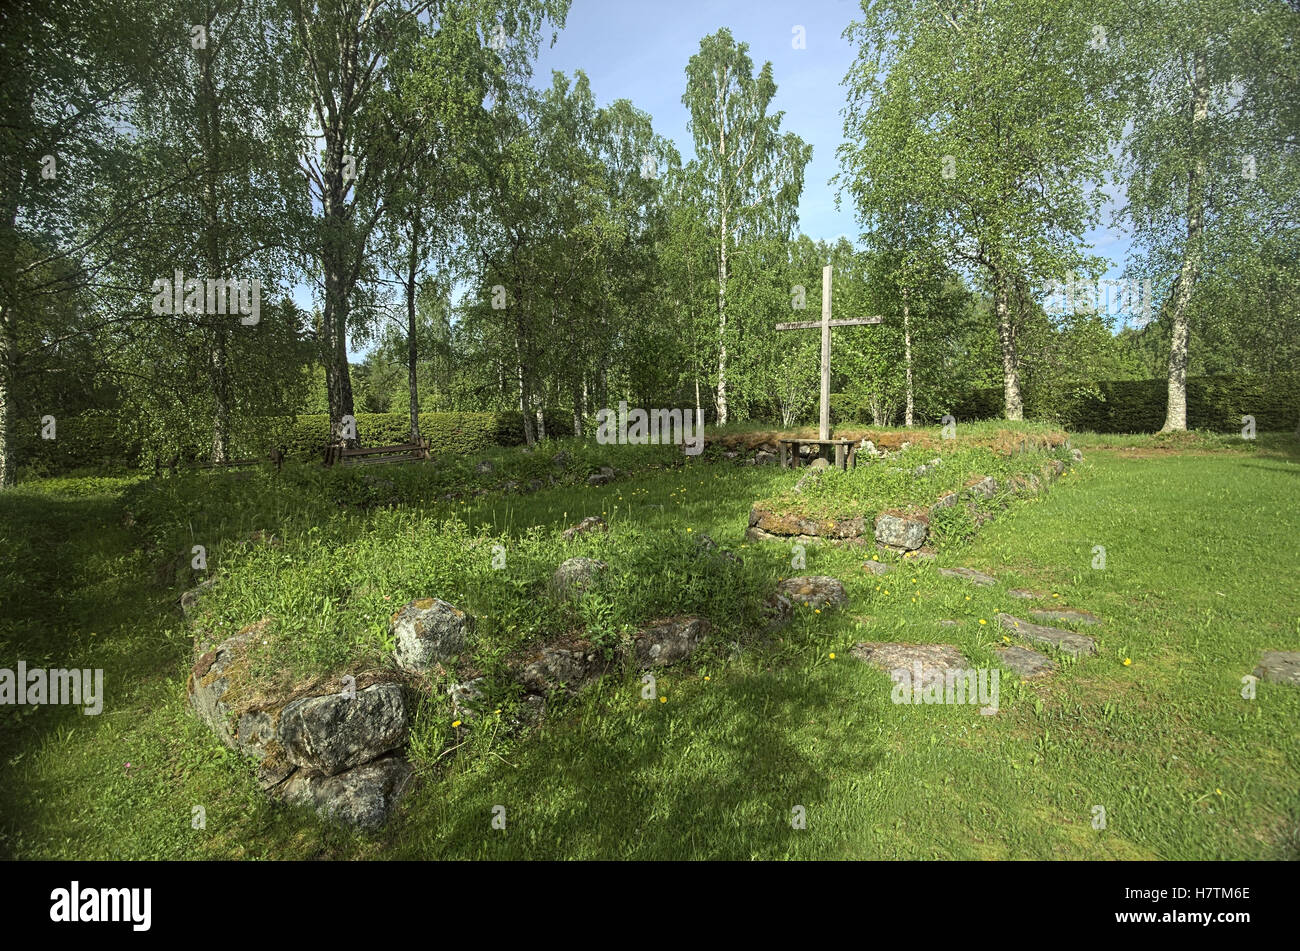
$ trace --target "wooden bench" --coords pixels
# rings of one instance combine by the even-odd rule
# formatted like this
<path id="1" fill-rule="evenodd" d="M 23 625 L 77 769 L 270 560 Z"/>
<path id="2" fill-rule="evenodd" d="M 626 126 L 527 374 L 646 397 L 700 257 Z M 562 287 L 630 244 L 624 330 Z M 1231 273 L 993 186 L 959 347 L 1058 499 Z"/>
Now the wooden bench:
<path id="1" fill-rule="evenodd" d="M 847 439 L 783 438 L 778 440 L 780 463 L 783 468 L 798 468 L 800 455 L 799 446 L 812 445 L 819 447 L 817 457 L 824 456 L 823 448 L 834 447 L 834 463 L 836 467 L 845 470 L 855 465 L 856 443 Z"/>
<path id="2" fill-rule="evenodd" d="M 430 457 L 428 440 L 421 439 L 419 443 L 409 443 L 384 447 L 350 448 L 341 443 L 330 445 L 326 451 L 324 463 L 328 467 L 336 464 L 345 465 L 369 465 L 426 460 Z"/>

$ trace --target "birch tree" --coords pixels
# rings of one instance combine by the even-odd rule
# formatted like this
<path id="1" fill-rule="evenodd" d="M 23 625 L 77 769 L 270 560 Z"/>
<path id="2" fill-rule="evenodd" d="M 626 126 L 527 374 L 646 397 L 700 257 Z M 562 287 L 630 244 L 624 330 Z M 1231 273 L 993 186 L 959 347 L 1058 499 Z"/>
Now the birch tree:
<path id="1" fill-rule="evenodd" d="M 989 0 L 960 6 L 936 0 L 867 0 L 864 19 L 851 25 L 845 33 L 860 49 L 847 78 L 846 145 L 840 150 L 845 180 L 867 221 L 917 214 L 934 225 L 946 262 L 982 279 L 993 297 L 1007 419 L 1023 419 L 1016 287 L 1041 285 L 1068 273 L 1098 268 L 1098 260 L 1083 249 L 1083 234 L 1098 222 L 1104 195 L 1095 185 L 1104 181 L 1111 163 L 1107 148 L 1117 135 L 1116 106 L 1105 97 L 1106 62 L 1093 47 L 1091 7 L 1077 0 Z"/>
<path id="2" fill-rule="evenodd" d="M 735 327 L 729 327 L 728 288 L 732 256 L 739 236 L 753 231 L 764 215 L 784 215 L 779 224 L 789 228 L 811 149 L 795 137 L 779 133 L 783 114 L 767 112 L 777 89 L 770 61 L 755 74 L 746 43 L 737 43 L 728 28 L 701 39 L 699 51 L 690 58 L 686 69 L 688 85 L 681 101 L 690 111 L 689 125 L 704 186 L 716 256 L 717 373 L 715 399 L 719 426 L 728 421 L 728 354 Z"/>
<path id="3" fill-rule="evenodd" d="M 1112 22 L 1133 24 L 1125 34 L 1123 89 L 1130 103 L 1131 134 L 1125 138 L 1123 154 L 1129 194 L 1123 214 L 1134 230 L 1137 270 L 1150 276 L 1155 287 L 1168 287 L 1159 317 L 1168 325 L 1167 410 L 1162 431 L 1182 431 L 1188 427 L 1186 381 L 1198 289 L 1207 276 L 1244 257 L 1240 249 L 1295 235 L 1300 209 L 1300 143 L 1297 139 L 1296 98 L 1300 91 L 1300 54 L 1294 41 L 1300 26 L 1300 14 L 1280 0 L 1151 0 L 1134 12 L 1126 3 L 1107 4 L 1102 8 Z"/>

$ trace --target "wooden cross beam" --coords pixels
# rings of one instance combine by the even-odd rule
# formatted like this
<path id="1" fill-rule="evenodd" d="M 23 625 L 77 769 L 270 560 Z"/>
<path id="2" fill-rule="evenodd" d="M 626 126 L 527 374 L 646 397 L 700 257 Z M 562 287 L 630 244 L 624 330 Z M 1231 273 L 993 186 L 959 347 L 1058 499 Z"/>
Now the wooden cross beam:
<path id="1" fill-rule="evenodd" d="M 821 375 L 819 439 L 829 440 L 830 350 L 830 327 L 880 324 L 883 316 L 877 316 L 831 320 L 831 265 L 823 267 L 822 316 L 820 321 L 809 321 L 778 323 L 775 329 L 779 331 L 821 328 Z"/>

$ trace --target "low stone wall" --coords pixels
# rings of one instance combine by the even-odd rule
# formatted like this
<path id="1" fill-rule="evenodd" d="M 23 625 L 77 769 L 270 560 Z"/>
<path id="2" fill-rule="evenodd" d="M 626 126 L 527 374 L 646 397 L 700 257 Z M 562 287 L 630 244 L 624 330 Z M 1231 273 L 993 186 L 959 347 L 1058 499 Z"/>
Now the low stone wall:
<path id="1" fill-rule="evenodd" d="M 223 745 L 247 757 L 263 792 L 281 801 L 312 807 L 320 817 L 370 829 L 383 825 L 412 780 L 413 770 L 406 757 L 412 715 L 420 699 L 445 688 L 458 727 L 483 715 L 489 684 L 459 662 L 473 642 L 477 619 L 452 604 L 433 597 L 409 601 L 390 616 L 388 625 L 395 649 L 378 668 L 351 667 L 306 680 L 259 675 L 257 649 L 270 638 L 273 618 L 264 618 L 209 649 L 196 638 L 195 659 L 185 689 L 193 709 Z M 547 699 L 556 693 L 575 693 L 610 673 L 625 675 L 670 666 L 688 658 L 709 638 L 713 627 L 707 618 L 684 615 L 653 620 L 612 646 L 602 647 L 580 638 L 560 637 L 537 643 L 506 660 L 507 676 L 525 690 L 523 714 L 506 727 L 527 728 L 543 717 Z M 846 601 L 842 585 L 834 578 L 794 578 L 782 582 L 764 605 L 768 631 L 789 623 L 799 602 L 834 608 Z M 572 557 L 556 567 L 550 582 L 550 597 L 581 600 L 609 565 L 588 557 Z M 603 519 L 591 516 L 565 533 L 569 539 L 608 529 Z M 181 596 L 184 614 L 193 616 L 211 581 Z M 737 558 L 703 535 L 696 544 L 711 557 Z"/>
<path id="2" fill-rule="evenodd" d="M 991 476 L 975 476 L 960 491 L 944 493 L 929 506 L 883 510 L 873 515 L 852 515 L 819 519 L 790 514 L 777 514 L 757 504 L 751 508 L 746 536 L 753 541 L 778 541 L 786 543 L 828 542 L 842 544 L 876 544 L 899 553 L 921 552 L 930 537 L 931 519 L 937 511 L 965 503 L 979 525 L 995 516 L 997 507 L 991 504 L 1001 491 L 1007 498 L 1037 494 L 1060 477 L 1066 469 L 1066 464 L 1060 459 L 1050 459 L 1040 467 L 1039 472 L 1013 476 L 1002 486 Z M 1082 454 L 1074 450 L 1074 461 L 1082 460 Z M 927 469 L 936 462 L 919 468 Z"/>

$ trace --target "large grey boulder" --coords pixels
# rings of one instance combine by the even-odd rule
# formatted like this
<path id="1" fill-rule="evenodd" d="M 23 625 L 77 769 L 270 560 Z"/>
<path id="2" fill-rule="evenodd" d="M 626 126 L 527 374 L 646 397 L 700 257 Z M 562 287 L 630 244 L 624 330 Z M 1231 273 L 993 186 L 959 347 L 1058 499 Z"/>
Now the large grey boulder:
<path id="1" fill-rule="evenodd" d="M 634 649 L 638 665 L 642 668 L 671 665 L 689 656 L 706 637 L 710 628 L 709 621 L 698 617 L 682 617 L 657 622 L 644 629 L 634 636 Z"/>
<path id="2" fill-rule="evenodd" d="M 265 618 L 254 624 L 248 626 L 198 657 L 187 680 L 187 695 L 198 716 L 213 732 L 224 745 L 231 749 L 240 748 L 231 725 L 236 713 L 224 699 L 232 685 L 232 679 L 241 679 L 247 665 L 241 663 L 249 651 L 263 636 L 272 619 Z"/>
<path id="3" fill-rule="evenodd" d="M 612 666 L 614 661 L 605 657 L 602 652 L 589 645 L 581 644 L 567 647 L 545 646 L 520 670 L 519 679 L 527 690 L 534 693 L 543 693 L 562 688 L 574 692 Z"/>
<path id="4" fill-rule="evenodd" d="M 411 777 L 412 768 L 402 757 L 394 755 L 375 760 L 332 776 L 316 771 L 298 769 L 280 788 L 280 795 L 289 803 L 312 807 L 321 818 L 341 822 L 366 829 L 375 829 L 386 821 Z"/>
<path id="5" fill-rule="evenodd" d="M 587 484 L 592 485 L 603 485 L 613 481 L 616 476 L 615 470 L 607 466 L 601 466 L 598 472 L 590 474 L 587 479 Z"/>
<path id="6" fill-rule="evenodd" d="M 282 748 L 278 745 L 277 710 L 256 709 L 245 712 L 239 715 L 235 733 L 236 747 L 256 761 L 256 774 L 260 787 L 264 790 L 271 788 L 282 781 L 297 768 L 284 756 Z"/>
<path id="7" fill-rule="evenodd" d="M 967 487 L 967 492 L 974 497 L 981 497 L 987 499 L 992 499 L 996 494 L 998 487 L 997 481 L 991 477 L 984 477 Z"/>
<path id="8" fill-rule="evenodd" d="M 599 574 L 608 568 L 607 562 L 585 557 L 574 557 L 566 560 L 558 566 L 552 577 L 552 588 L 559 597 L 579 599 L 592 585 Z"/>
<path id="9" fill-rule="evenodd" d="M 408 719 L 400 685 L 395 684 L 377 684 L 355 692 L 355 696 L 336 694 L 298 699 L 286 705 L 280 715 L 279 738 L 289 761 L 295 765 L 331 776 L 376 758 L 403 745 L 408 735 Z"/>
<path id="10" fill-rule="evenodd" d="M 424 598 L 409 602 L 390 617 L 389 630 L 395 641 L 394 657 L 400 668 L 412 672 L 425 672 L 436 663 L 446 663 L 463 652 L 474 625 L 474 618 L 448 602 L 434 598 Z"/>
<path id="11" fill-rule="evenodd" d="M 920 518 L 883 511 L 876 519 L 874 529 L 875 539 L 882 544 L 908 551 L 918 549 L 924 544 L 929 532 L 928 522 Z"/>

